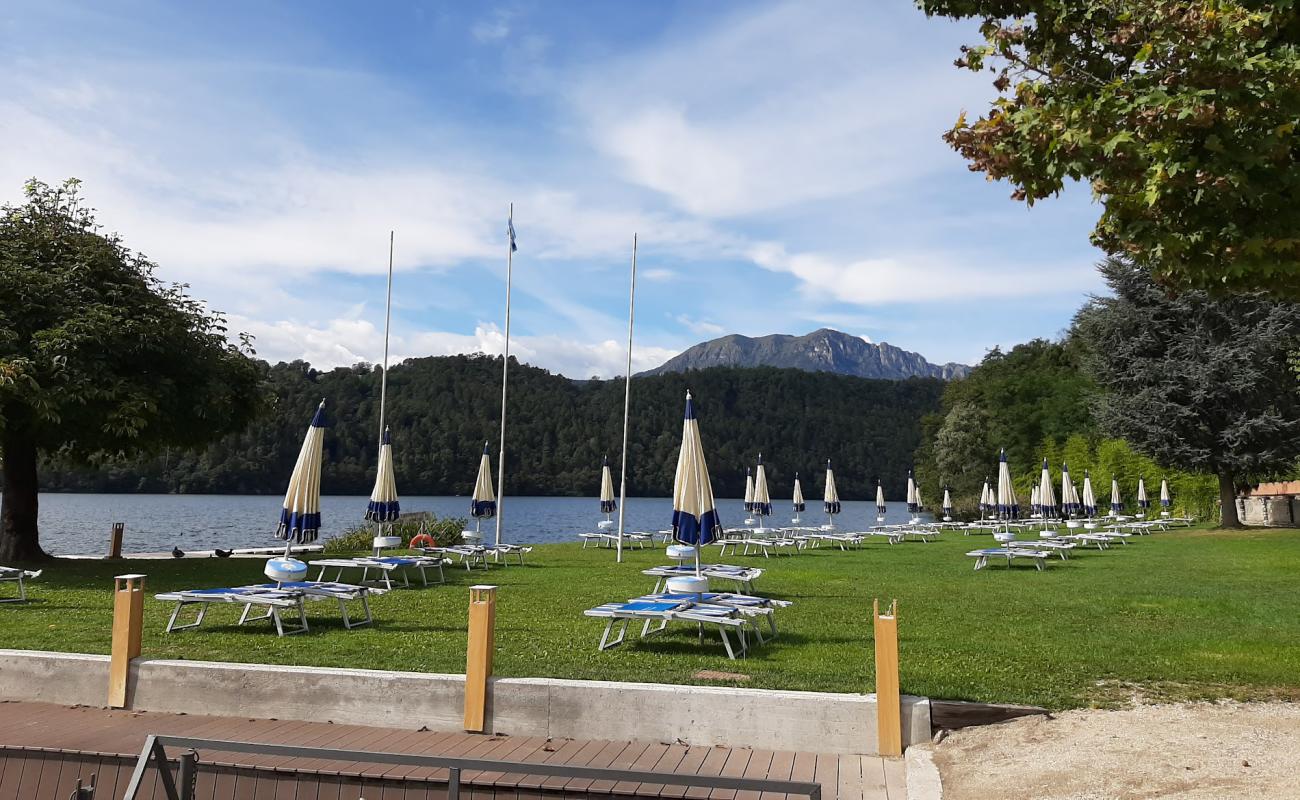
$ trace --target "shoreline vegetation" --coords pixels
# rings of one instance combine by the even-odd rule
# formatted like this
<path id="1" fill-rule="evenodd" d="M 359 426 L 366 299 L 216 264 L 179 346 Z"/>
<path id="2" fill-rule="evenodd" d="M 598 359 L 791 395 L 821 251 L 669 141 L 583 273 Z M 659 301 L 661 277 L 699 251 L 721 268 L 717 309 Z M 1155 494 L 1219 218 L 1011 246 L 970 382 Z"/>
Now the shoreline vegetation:
<path id="1" fill-rule="evenodd" d="M 677 632 L 602 653 L 595 648 L 601 623 L 582 617 L 583 609 L 645 593 L 653 582 L 639 571 L 665 561 L 662 549 L 627 552 L 628 563 L 616 567 L 611 553 L 567 544 L 537 545 L 525 566 L 493 567 L 489 573 L 447 568 L 448 585 L 390 592 L 374 599 L 375 627 L 348 631 L 323 607 L 309 609 L 311 634 L 279 638 L 262 625 L 236 626 L 237 608 L 214 608 L 202 630 L 163 634 L 170 605 L 152 599 L 158 591 L 261 581 L 262 560 L 54 561 L 30 590 L 33 603 L 9 608 L 0 647 L 108 653 L 111 639 L 111 576 L 127 571 L 146 573 L 144 657 L 444 672 L 463 670 L 466 644 L 466 588 L 487 578 L 498 586 L 496 675 L 709 684 L 699 673 L 720 668 L 749 677 L 738 684 L 758 688 L 868 693 L 873 685 L 870 598 L 899 599 L 902 691 L 936 698 L 1033 704 L 1055 709 L 1124 704 L 1136 691 L 1156 699 L 1300 699 L 1300 599 L 1278 590 L 1300 570 L 1300 530 L 1227 531 L 1198 528 L 1154 534 L 1113 550 L 1080 552 L 1068 561 L 1052 561 L 1042 574 L 1028 568 L 971 570 L 965 551 L 988 544 L 988 537 L 947 532 L 934 543 L 870 544 L 858 551 L 812 550 L 787 558 L 745 560 L 768 569 L 756 588 L 766 595 L 795 602 L 780 614 L 781 637 L 740 662 L 728 662 L 715 640 L 699 645 L 691 632 Z"/>

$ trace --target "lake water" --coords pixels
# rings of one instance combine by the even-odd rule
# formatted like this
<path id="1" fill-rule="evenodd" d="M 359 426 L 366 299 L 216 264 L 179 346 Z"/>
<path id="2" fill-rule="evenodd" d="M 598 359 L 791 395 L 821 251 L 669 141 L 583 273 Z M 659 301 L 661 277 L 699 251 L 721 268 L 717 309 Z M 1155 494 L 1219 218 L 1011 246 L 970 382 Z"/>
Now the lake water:
<path id="1" fill-rule="evenodd" d="M 49 552 L 61 555 L 105 552 L 112 522 L 125 522 L 124 552 L 168 551 L 174 546 L 196 550 L 275 546 L 273 534 L 282 503 L 281 496 L 217 495 L 80 494 L 49 493 L 40 495 L 41 544 Z M 505 498 L 502 541 L 529 543 L 575 541 L 578 533 L 593 531 L 601 518 L 597 498 L 541 497 L 509 497 Z M 322 540 L 362 522 L 368 498 L 363 496 L 326 496 L 322 498 Z M 671 498 L 628 498 L 625 529 L 652 531 L 667 528 L 671 522 Z M 402 496 L 402 512 L 429 511 L 439 516 L 468 517 L 469 497 Z M 835 524 L 843 530 L 857 530 L 876 524 L 874 501 L 845 501 Z M 724 525 L 741 526 L 746 515 L 740 499 L 721 499 L 719 505 Z M 777 513 L 769 519 L 768 525 L 787 525 L 791 518 L 789 503 L 773 503 Z M 826 521 L 818 501 L 802 514 L 803 524 L 816 525 Z M 906 522 L 908 517 L 903 503 L 893 503 L 886 522 Z M 490 541 L 496 520 L 484 520 L 483 529 Z"/>

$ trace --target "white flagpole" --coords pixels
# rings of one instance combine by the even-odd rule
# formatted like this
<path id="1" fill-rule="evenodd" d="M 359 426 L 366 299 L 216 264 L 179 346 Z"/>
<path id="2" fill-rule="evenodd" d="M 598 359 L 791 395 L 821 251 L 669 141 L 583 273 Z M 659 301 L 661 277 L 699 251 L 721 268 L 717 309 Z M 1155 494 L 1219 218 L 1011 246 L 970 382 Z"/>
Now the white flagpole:
<path id="1" fill-rule="evenodd" d="M 506 413 L 508 374 L 512 273 L 512 265 L 514 246 L 513 237 L 507 232 L 507 254 L 508 260 L 506 290 L 506 302 L 504 340 L 500 442 L 498 461 L 497 502 L 495 525 L 495 546 L 499 547 L 501 543 L 504 491 Z M 513 203 L 510 203 L 508 215 L 508 232 L 512 230 L 513 218 Z"/>
<path id="2" fill-rule="evenodd" d="M 632 375 L 632 355 L 637 254 L 637 234 L 634 232 L 629 304 L 627 367 L 625 382 L 625 402 L 623 424 L 623 436 L 621 456 L 622 463 L 620 485 L 619 517 L 616 561 L 621 563 L 623 553 L 624 525 L 626 505 L 626 479 L 630 399 L 630 383 Z"/>
<path id="3" fill-rule="evenodd" d="M 388 268 L 383 365 L 381 377 L 381 398 L 379 420 L 379 440 L 381 448 L 385 424 L 386 394 L 386 381 L 388 368 L 390 327 L 391 317 L 391 304 L 393 269 L 394 231 L 390 231 L 390 254 Z"/>
<path id="4" fill-rule="evenodd" d="M 391 304 L 394 242 L 395 232 L 390 229 L 390 251 L 388 268 L 387 283 L 384 347 L 381 378 L 381 394 L 378 433 L 378 440 L 377 459 L 382 459 L 382 452 L 385 424 L 386 402 L 386 387 L 389 353 L 389 343 L 391 316 Z M 376 522 L 376 534 L 383 534 L 383 522 Z"/>

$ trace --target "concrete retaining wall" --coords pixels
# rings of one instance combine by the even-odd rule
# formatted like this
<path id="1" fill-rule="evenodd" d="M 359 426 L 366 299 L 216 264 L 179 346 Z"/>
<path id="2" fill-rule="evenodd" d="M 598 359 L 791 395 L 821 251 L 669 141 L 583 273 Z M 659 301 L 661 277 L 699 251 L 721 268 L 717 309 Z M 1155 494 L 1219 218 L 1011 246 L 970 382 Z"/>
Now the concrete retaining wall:
<path id="1" fill-rule="evenodd" d="M 871 754 L 877 752 L 875 695 L 840 694 L 614 682 L 503 678 L 491 680 L 488 714 L 490 731 L 511 735 L 609 740 L 682 741 L 694 745 L 748 746 L 762 749 Z M 368 670 L 139 659 L 133 665 L 129 704 L 134 710 L 320 721 L 454 732 L 462 730 L 463 676 Z M 71 704 L 102 705 L 106 699 L 108 657 L 29 651 L 0 650 L 0 698 Z M 919 743 L 930 739 L 929 703 L 926 698 L 904 697 L 904 744 Z"/>

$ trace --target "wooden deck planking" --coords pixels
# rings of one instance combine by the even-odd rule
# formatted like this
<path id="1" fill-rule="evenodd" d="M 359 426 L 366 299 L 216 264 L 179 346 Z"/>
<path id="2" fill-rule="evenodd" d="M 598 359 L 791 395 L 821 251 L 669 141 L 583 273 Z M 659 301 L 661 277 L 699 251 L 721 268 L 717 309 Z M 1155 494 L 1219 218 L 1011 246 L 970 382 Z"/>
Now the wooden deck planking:
<path id="1" fill-rule="evenodd" d="M 869 756 L 842 756 L 644 742 L 608 742 L 402 730 L 330 723 L 160 714 L 0 701 L 0 745 L 23 750 L 0 750 L 0 800 L 70 796 L 78 776 L 88 782 L 94 772 L 99 797 L 121 797 L 146 734 L 283 743 L 302 746 L 605 767 L 695 775 L 719 775 L 819 782 L 823 787 L 823 800 L 902 800 L 906 795 L 904 762 Z M 446 769 L 267 755 L 202 752 L 196 796 L 202 800 L 357 800 L 446 800 Z M 461 778 L 467 800 L 606 800 L 629 796 L 718 800 L 794 800 L 778 793 L 641 784 L 634 781 L 552 778 L 495 771 L 466 771 Z M 140 800 L 161 797 L 156 770 L 149 770 Z M 32 748 L 82 752 L 35 752 Z M 168 748 L 170 757 L 180 756 L 176 748 Z"/>
<path id="2" fill-rule="evenodd" d="M 906 788 L 906 775 L 905 762 L 900 758 L 886 758 L 879 759 L 882 763 L 886 789 L 887 800 L 906 800 L 907 793 Z M 864 757 L 864 762 L 868 757 Z"/>

